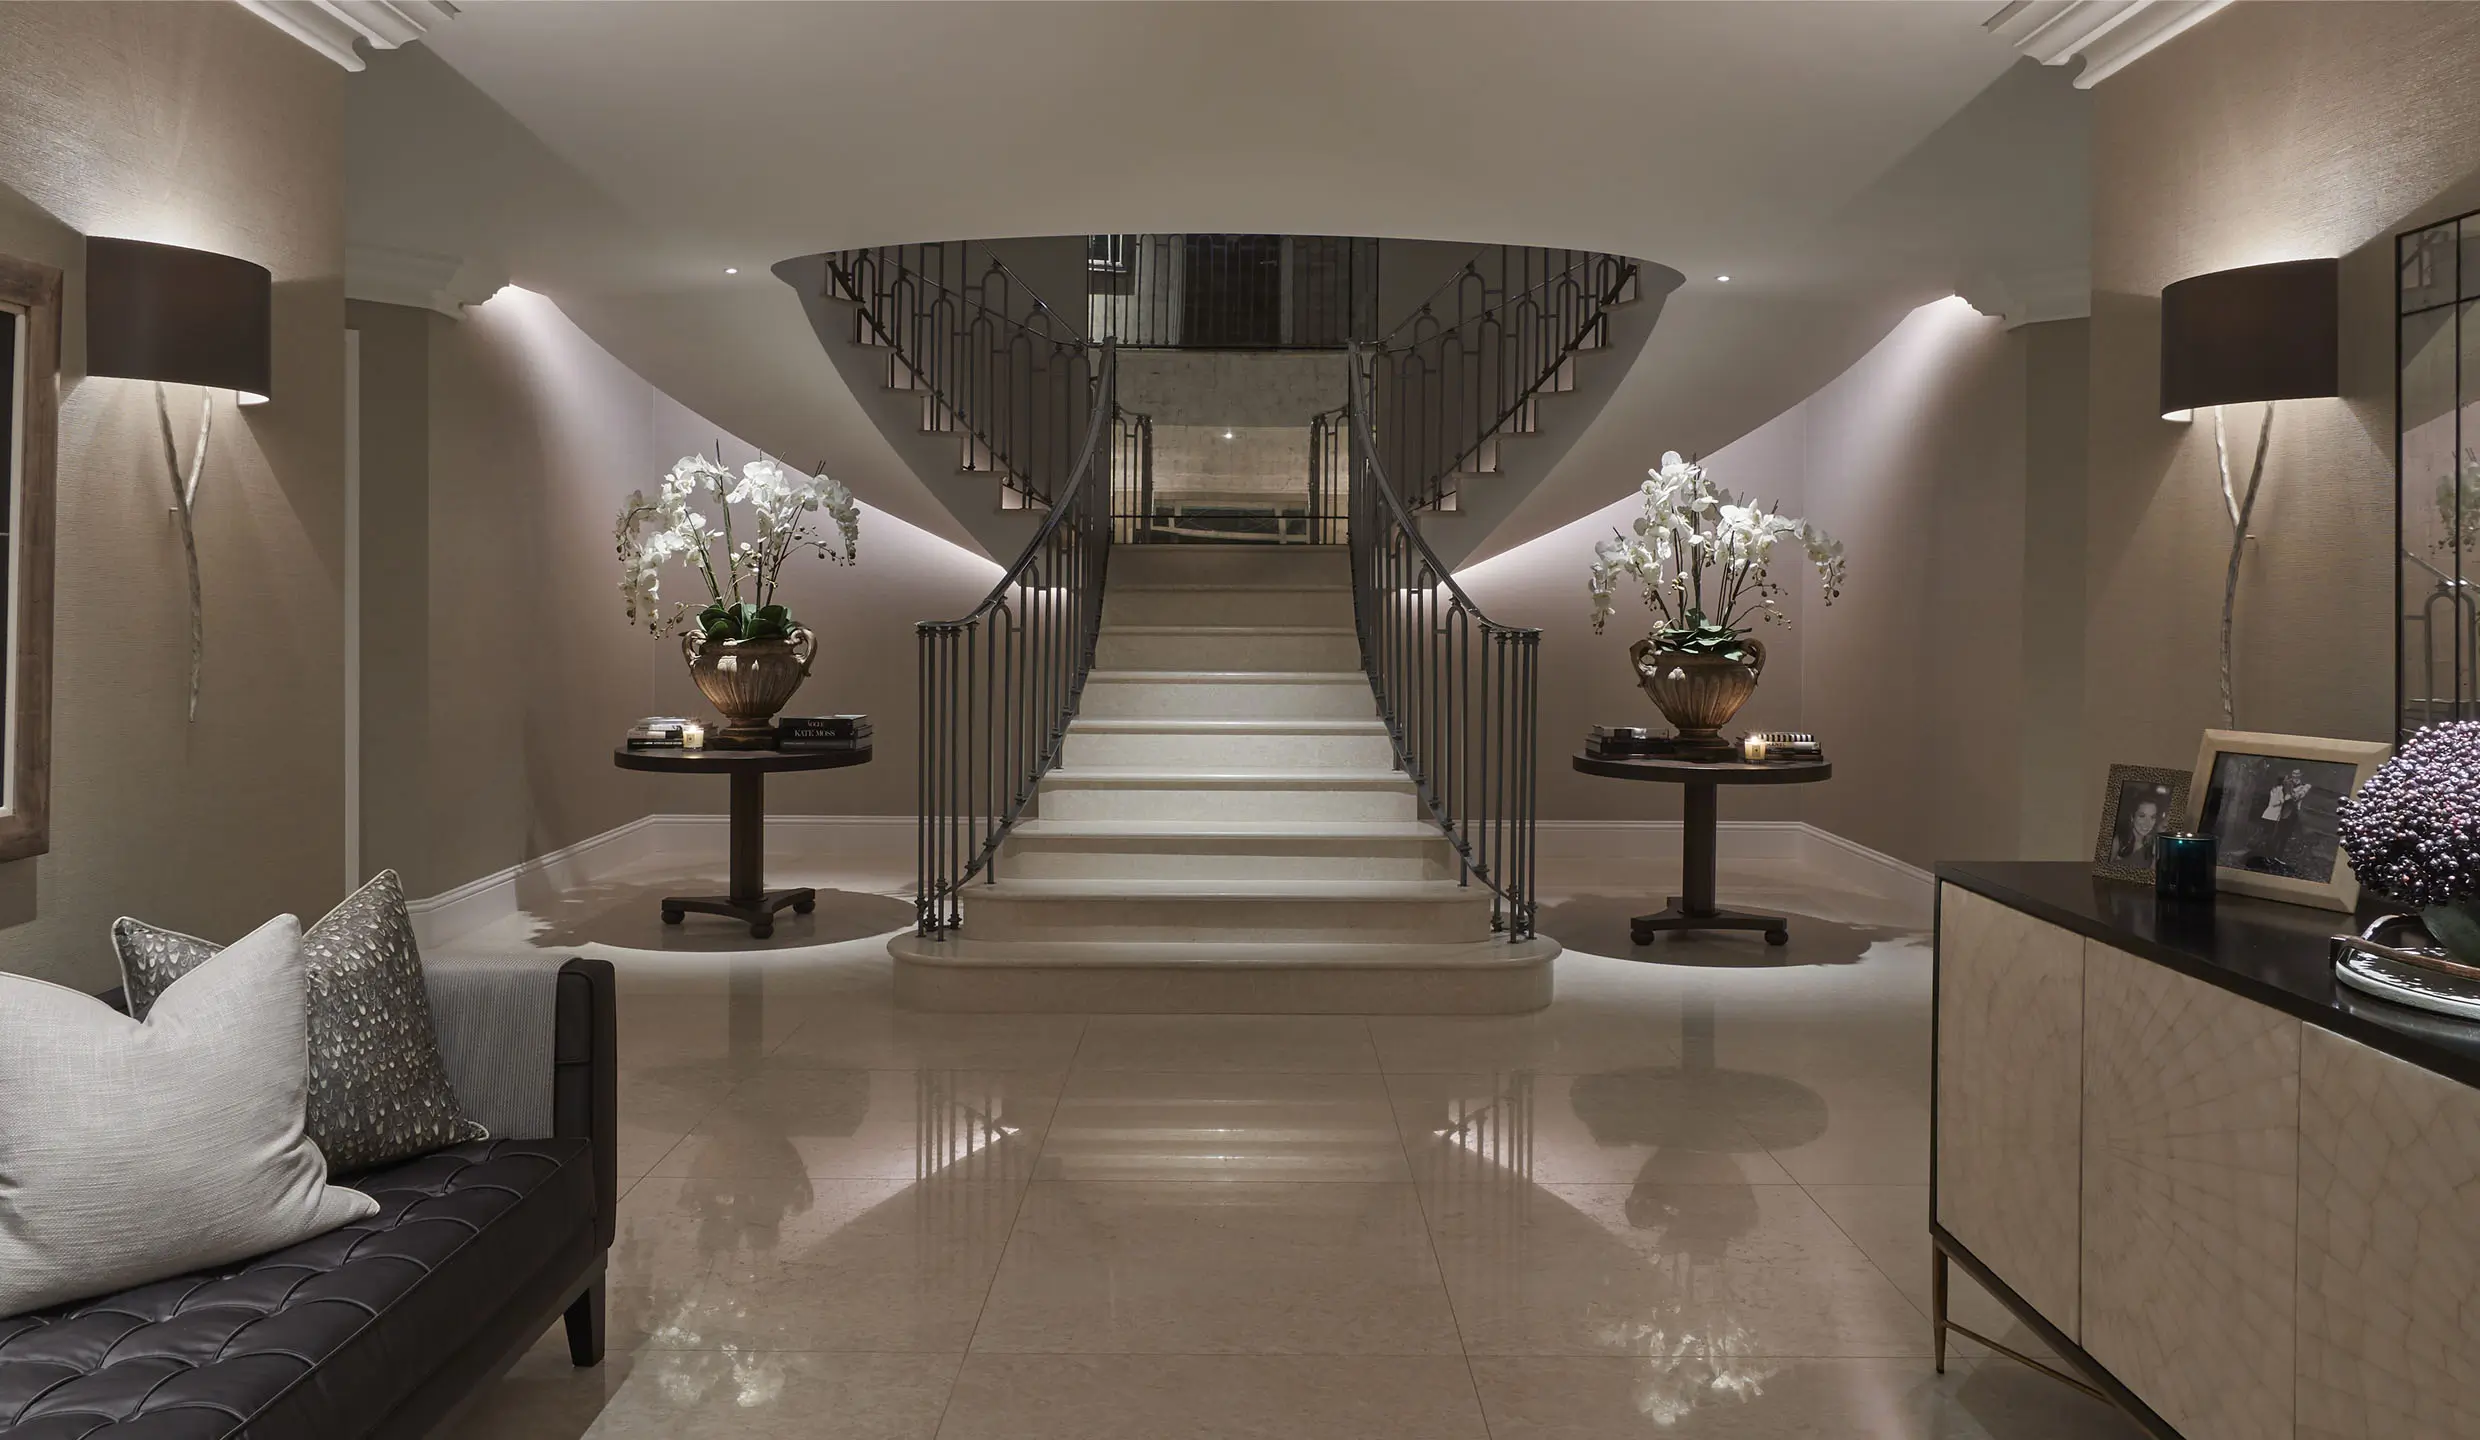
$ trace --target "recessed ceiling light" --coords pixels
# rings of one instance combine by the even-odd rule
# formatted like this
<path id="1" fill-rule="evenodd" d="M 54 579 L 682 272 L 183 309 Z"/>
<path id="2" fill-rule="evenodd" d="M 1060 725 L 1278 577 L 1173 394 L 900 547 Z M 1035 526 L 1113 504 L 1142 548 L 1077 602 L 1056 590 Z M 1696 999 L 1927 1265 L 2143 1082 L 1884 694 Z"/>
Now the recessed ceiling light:
<path id="1" fill-rule="evenodd" d="M 723 272 L 728 276 L 737 275 L 739 272 L 738 267 L 726 266 Z"/>
<path id="2" fill-rule="evenodd" d="M 1732 277 L 1727 274 L 1723 274 L 1716 277 L 1717 283 L 1729 283 Z"/>
<path id="3" fill-rule="evenodd" d="M 1223 438 L 1227 440 L 1231 440 L 1235 438 L 1233 431 L 1228 430 L 1223 433 Z"/>

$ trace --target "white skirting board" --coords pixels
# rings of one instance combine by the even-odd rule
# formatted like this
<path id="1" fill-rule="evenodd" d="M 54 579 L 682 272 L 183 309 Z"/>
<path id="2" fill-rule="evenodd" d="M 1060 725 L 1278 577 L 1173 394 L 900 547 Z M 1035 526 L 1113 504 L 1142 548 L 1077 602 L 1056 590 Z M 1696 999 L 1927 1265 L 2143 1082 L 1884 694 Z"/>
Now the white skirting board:
<path id="1" fill-rule="evenodd" d="M 727 849 L 728 817 L 718 814 L 652 814 L 434 896 L 408 902 L 420 944 L 437 947 L 522 911 L 528 901 L 602 882 L 668 855 L 694 855 L 719 864 Z M 1718 844 L 1723 860 L 1798 864 L 1841 888 L 1928 907 L 1934 886 L 1929 872 L 1807 823 L 1795 821 L 1725 821 L 1719 825 Z M 797 865 L 851 856 L 909 856 L 916 831 L 912 816 L 774 815 L 766 821 L 769 859 Z M 1542 821 L 1537 848 L 1543 862 L 1595 856 L 1676 866 L 1682 850 L 1682 824 L 1676 821 Z"/>

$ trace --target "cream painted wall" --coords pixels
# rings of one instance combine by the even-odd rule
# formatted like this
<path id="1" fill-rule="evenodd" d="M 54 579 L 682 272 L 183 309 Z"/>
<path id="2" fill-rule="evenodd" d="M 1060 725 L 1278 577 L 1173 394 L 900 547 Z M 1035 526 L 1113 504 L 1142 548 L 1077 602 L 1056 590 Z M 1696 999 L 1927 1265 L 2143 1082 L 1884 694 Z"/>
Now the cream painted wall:
<path id="1" fill-rule="evenodd" d="M 90 988 L 117 978 L 106 928 L 121 913 L 225 939 L 285 910 L 314 918 L 338 897 L 342 872 L 342 71 L 235 5 L 25 4 L 1 6 L 0 249 L 69 271 L 59 475 L 52 853 L 0 867 L 0 967 Z M 267 266 L 274 274 L 274 404 L 241 411 L 222 398 L 196 516 L 206 619 L 204 688 L 196 724 L 187 722 L 187 588 L 149 388 L 130 381 L 82 378 L 82 236 L 131 236 L 229 252 Z M 199 392 L 174 389 L 184 447 L 193 433 Z"/>
<path id="2" fill-rule="evenodd" d="M 457 318 L 383 305 L 352 305 L 365 353 L 365 484 L 391 487 L 365 501 L 366 864 L 402 869 L 412 894 L 434 894 L 652 813 L 721 813 L 727 799 L 721 783 L 617 771 L 609 751 L 629 722 L 649 712 L 712 715 L 686 676 L 677 643 L 631 628 L 621 609 L 610 527 L 625 494 L 653 487 L 681 454 L 717 446 L 735 467 L 756 453 L 620 366 L 545 298 L 513 288 Z M 914 622 L 967 612 L 998 574 L 990 564 L 879 511 L 864 508 L 859 566 L 804 565 L 786 584 L 788 604 L 822 636 L 820 662 L 795 709 L 868 711 L 880 729 L 877 759 L 861 770 L 772 781 L 773 813 L 909 814 L 914 806 Z M 675 598 L 688 577 L 669 576 Z"/>
<path id="3" fill-rule="evenodd" d="M 2026 854 L 2028 796 L 2050 796 L 2066 760 L 2030 739 L 2029 687 L 2078 684 L 2074 647 L 2058 640 L 2054 595 L 2034 589 L 2029 578 L 2080 560 L 2072 534 L 2034 531 L 2027 517 L 2070 503 L 2080 512 L 2080 465 L 2053 452 L 2031 462 L 2032 441 L 2083 430 L 2080 386 L 2057 372 L 2082 358 L 2082 321 L 2008 329 L 1953 300 L 1916 309 L 1885 340 L 1806 401 L 1708 459 L 1718 483 L 1808 515 L 1847 543 L 1851 574 L 1842 599 L 1828 608 L 1805 573 L 1786 567 L 1792 627 L 1760 631 L 1769 648 L 1767 675 L 1733 729 L 1813 729 L 1837 765 L 1834 781 L 1794 790 L 1732 792 L 1725 819 L 1802 819 L 1913 863 Z M 1676 819 L 1679 797 L 1671 787 L 1617 783 L 1574 774 L 1568 761 L 1591 723 L 1664 724 L 1629 676 L 1625 650 L 1644 625 L 1643 611 L 1625 607 L 1602 637 L 1590 633 L 1584 577 L 1594 543 L 1637 513 L 1632 498 L 1466 570 L 1459 579 L 1493 619 L 1543 628 L 1541 806 L 1544 820 Z"/>
<path id="4" fill-rule="evenodd" d="M 2095 679 L 2084 689 L 2086 822 L 2097 814 L 2100 770 L 2110 762 L 2189 765 L 2201 730 L 2218 722 L 2218 622 L 2229 529 L 2217 486 L 2210 424 L 2168 425 L 2156 415 L 2159 293 L 2171 281 L 2232 266 L 2314 256 L 2344 256 L 2342 399 L 2284 402 L 2277 413 L 2253 548 L 2243 573 L 2236 665 L 2237 722 L 2245 728 L 2386 740 L 2392 736 L 2391 236 L 2480 166 L 2480 6 L 2301 4 L 2235 6 L 2096 88 L 2086 650 Z M 2242 405 L 2231 416 L 2234 470 L 2250 461 L 2259 410 Z"/>

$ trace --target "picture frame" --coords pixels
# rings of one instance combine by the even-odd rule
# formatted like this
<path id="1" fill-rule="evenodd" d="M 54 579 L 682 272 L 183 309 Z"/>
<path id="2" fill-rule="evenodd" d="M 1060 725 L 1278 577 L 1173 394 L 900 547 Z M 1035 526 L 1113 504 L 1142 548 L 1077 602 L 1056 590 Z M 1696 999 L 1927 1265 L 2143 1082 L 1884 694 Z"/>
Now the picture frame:
<path id="1" fill-rule="evenodd" d="M 2338 836 L 2338 809 L 2393 751 L 2387 743 L 2213 729 L 2205 731 L 2190 784 L 2195 830 L 2216 836 L 2218 890 L 2346 912 L 2355 909 L 2359 887 Z"/>
<path id="2" fill-rule="evenodd" d="M 0 621 L 0 862 L 48 852 L 52 708 L 54 511 L 63 271 L 29 260 L 0 254 L 0 487 Z"/>
<path id="3" fill-rule="evenodd" d="M 2185 828 L 2190 812 L 2191 772 L 2172 769 L 2113 764 L 2109 769 L 2102 812 L 2093 855 L 2093 874 L 2106 878 L 2151 883 L 2154 877 L 2153 842 L 2158 836 Z"/>

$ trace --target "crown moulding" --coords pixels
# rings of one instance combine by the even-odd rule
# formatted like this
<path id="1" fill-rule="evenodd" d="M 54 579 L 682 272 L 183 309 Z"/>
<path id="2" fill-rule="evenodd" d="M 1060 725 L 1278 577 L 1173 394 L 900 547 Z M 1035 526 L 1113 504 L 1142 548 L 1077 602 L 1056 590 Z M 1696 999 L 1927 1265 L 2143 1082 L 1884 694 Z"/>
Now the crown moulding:
<path id="1" fill-rule="evenodd" d="M 243 7 L 349 71 L 364 71 L 367 63 L 356 49 L 358 42 L 367 41 L 376 49 L 394 49 L 417 41 L 458 13 L 456 5 L 445 0 L 238 0 Z"/>
<path id="2" fill-rule="evenodd" d="M 2060 66 L 2081 58 L 2085 65 L 2072 84 L 2087 90 L 2225 8 L 2230 0 L 2014 0 L 1983 24 L 1992 34 L 2045 65 Z"/>
<path id="3" fill-rule="evenodd" d="M 345 286 L 347 298 L 426 309 L 453 318 L 461 318 L 463 308 L 487 300 L 509 281 L 505 271 L 483 262 L 458 257 L 364 245 L 347 244 Z"/>

